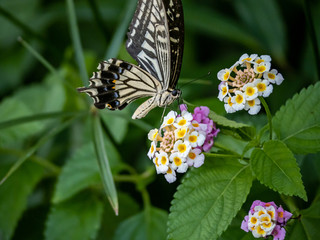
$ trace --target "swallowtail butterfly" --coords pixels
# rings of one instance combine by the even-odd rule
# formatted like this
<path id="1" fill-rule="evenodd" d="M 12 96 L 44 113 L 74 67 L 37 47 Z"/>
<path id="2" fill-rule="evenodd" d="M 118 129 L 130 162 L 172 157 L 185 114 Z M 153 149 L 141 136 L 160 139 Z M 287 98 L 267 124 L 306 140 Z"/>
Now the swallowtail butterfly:
<path id="1" fill-rule="evenodd" d="M 163 107 L 170 104 L 181 95 L 180 90 L 175 89 L 180 73 L 182 60 L 184 41 L 184 29 L 183 12 L 181 0 L 138 0 L 137 7 L 129 28 L 128 37 L 126 44 L 127 52 L 138 62 L 139 66 L 117 59 L 111 59 L 101 62 L 98 67 L 99 72 L 94 72 L 90 80 L 89 87 L 78 88 L 78 92 L 84 92 L 93 98 L 95 106 L 100 109 L 108 108 L 112 110 L 125 108 L 129 103 L 137 99 L 145 97 L 151 97 L 139 106 L 134 113 L 132 119 L 138 119 L 146 116 L 150 110 L 158 106 Z"/>

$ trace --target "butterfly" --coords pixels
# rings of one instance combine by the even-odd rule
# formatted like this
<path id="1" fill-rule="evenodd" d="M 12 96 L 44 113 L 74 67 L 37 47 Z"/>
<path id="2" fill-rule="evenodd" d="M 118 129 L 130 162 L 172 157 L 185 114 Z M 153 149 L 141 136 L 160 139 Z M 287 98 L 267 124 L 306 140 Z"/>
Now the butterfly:
<path id="1" fill-rule="evenodd" d="M 78 92 L 85 92 L 93 99 L 95 107 L 102 109 L 107 108 L 111 110 L 121 110 L 134 100 L 146 97 L 150 97 L 138 107 L 132 116 L 133 119 L 143 118 L 155 107 L 165 107 L 180 97 L 181 91 L 176 86 L 181 70 L 184 42 L 184 25 L 182 4 L 181 0 L 139 0 L 127 34 L 126 48 L 128 52 L 137 62 L 139 66 L 114 58 L 101 62 L 98 66 L 98 71 L 93 74 L 89 81 L 89 87 L 78 88 Z"/>

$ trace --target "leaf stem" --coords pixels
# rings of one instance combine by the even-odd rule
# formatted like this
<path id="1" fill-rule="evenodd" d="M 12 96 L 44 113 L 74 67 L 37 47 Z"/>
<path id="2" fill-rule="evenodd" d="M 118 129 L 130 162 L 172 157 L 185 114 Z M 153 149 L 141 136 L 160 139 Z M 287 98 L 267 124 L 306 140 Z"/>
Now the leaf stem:
<path id="1" fill-rule="evenodd" d="M 76 16 L 74 4 L 73 0 L 66 0 L 67 4 L 67 10 L 69 19 L 69 23 L 71 36 L 72 41 L 75 51 L 76 58 L 80 73 L 81 78 L 84 85 L 87 85 L 88 79 L 83 51 L 80 38 L 79 29 L 78 29 Z"/>
<path id="2" fill-rule="evenodd" d="M 270 133 L 269 137 L 271 141 L 272 139 L 272 116 L 269 108 L 264 98 L 263 97 L 259 97 L 260 100 L 262 104 L 263 105 L 267 115 L 269 128 L 269 135 Z"/>

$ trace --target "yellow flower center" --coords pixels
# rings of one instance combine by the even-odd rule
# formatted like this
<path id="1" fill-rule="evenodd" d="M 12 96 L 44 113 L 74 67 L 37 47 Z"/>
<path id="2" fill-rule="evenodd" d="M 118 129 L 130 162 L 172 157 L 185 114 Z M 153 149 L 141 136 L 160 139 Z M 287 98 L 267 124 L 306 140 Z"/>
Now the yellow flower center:
<path id="1" fill-rule="evenodd" d="M 197 123 L 193 123 L 193 125 L 192 123 L 193 127 L 197 128 L 198 126 L 199 128 L 199 124 Z"/>
<path id="2" fill-rule="evenodd" d="M 177 134 L 179 138 L 183 138 L 185 136 L 186 132 L 186 131 L 187 130 L 183 129 L 179 131 L 178 132 Z"/>
<path id="3" fill-rule="evenodd" d="M 191 151 L 188 155 L 189 158 L 193 160 L 196 158 L 196 154 L 192 152 Z"/>
<path id="4" fill-rule="evenodd" d="M 266 216 L 267 217 L 264 217 L 260 220 L 263 222 L 270 222 L 272 220 L 270 218 Z"/>
<path id="5" fill-rule="evenodd" d="M 179 144 L 178 146 L 178 150 L 181 154 L 182 153 L 186 151 L 186 145 L 184 144 Z"/>
<path id="6" fill-rule="evenodd" d="M 255 92 L 253 87 L 247 87 L 246 89 L 246 93 L 249 97 L 250 96 L 254 95 Z"/>
<path id="7" fill-rule="evenodd" d="M 250 219 L 250 221 L 252 224 L 256 224 L 257 220 L 257 218 L 253 217 Z"/>
<path id="8" fill-rule="evenodd" d="M 227 81 L 229 79 L 230 73 L 228 72 L 226 72 L 223 77 L 224 81 Z"/>
<path id="9" fill-rule="evenodd" d="M 258 234 L 263 235 L 265 234 L 265 231 L 259 226 L 258 225 L 257 230 Z"/>
<path id="10" fill-rule="evenodd" d="M 255 105 L 255 101 L 254 100 L 251 100 L 247 101 L 247 102 L 250 107 L 253 107 Z"/>
<path id="11" fill-rule="evenodd" d="M 151 145 L 151 153 L 153 153 L 155 149 L 154 150 L 154 145 Z"/>
<path id="12" fill-rule="evenodd" d="M 190 136 L 189 137 L 189 141 L 193 143 L 197 141 L 197 136 L 193 135 L 192 135 Z"/>
<path id="13" fill-rule="evenodd" d="M 238 94 L 235 99 L 235 100 L 238 104 L 242 103 L 244 99 L 243 98 L 242 96 Z"/>
<path id="14" fill-rule="evenodd" d="M 223 95 L 227 94 L 228 90 L 227 87 L 223 87 L 222 89 L 222 93 Z"/>
<path id="15" fill-rule="evenodd" d="M 242 60 L 243 61 L 249 61 L 249 62 L 253 59 L 249 57 Z"/>
<path id="16" fill-rule="evenodd" d="M 173 123 L 174 121 L 173 117 L 172 119 L 171 117 L 168 121 L 167 119 L 167 124 L 169 124 L 169 125 Z"/>
<path id="17" fill-rule="evenodd" d="M 164 156 L 161 157 L 161 162 L 163 165 L 167 162 L 167 158 Z"/>
<path id="18" fill-rule="evenodd" d="M 158 160 L 158 156 L 157 158 L 156 156 L 155 161 L 156 166 L 159 166 Z"/>
<path id="19" fill-rule="evenodd" d="M 265 223 L 261 224 L 264 226 L 262 227 L 269 228 L 272 226 L 272 223 L 270 222 L 269 223 Z"/>
<path id="20" fill-rule="evenodd" d="M 256 63 L 260 64 L 261 63 L 265 61 L 263 59 L 259 59 L 255 61 L 257 62 Z"/>
<path id="21" fill-rule="evenodd" d="M 268 78 L 271 79 L 275 79 L 275 74 L 271 73 L 268 73 Z"/>
<path id="22" fill-rule="evenodd" d="M 173 160 L 176 166 L 180 166 L 182 163 L 181 159 L 178 157 L 174 157 L 174 159 Z"/>
<path id="23" fill-rule="evenodd" d="M 169 174 L 173 173 L 172 172 L 171 168 L 168 168 L 167 173 Z"/>
<path id="24" fill-rule="evenodd" d="M 257 86 L 258 91 L 261 92 L 265 91 L 266 89 L 266 84 L 262 83 L 258 83 Z"/>
<path id="25" fill-rule="evenodd" d="M 260 210 L 258 214 L 260 216 L 266 213 L 264 211 Z"/>
<path id="26" fill-rule="evenodd" d="M 178 124 L 178 125 L 182 126 L 186 124 L 186 121 L 187 120 L 183 119 L 179 121 Z"/>
<path id="27" fill-rule="evenodd" d="M 228 105 L 230 106 L 234 105 L 233 104 L 231 100 L 231 97 L 229 97 L 228 100 Z"/>
<path id="28" fill-rule="evenodd" d="M 257 69 L 258 73 L 263 73 L 266 69 L 266 67 L 262 65 L 263 66 L 258 66 Z"/>
<path id="29" fill-rule="evenodd" d="M 279 212 L 278 215 L 278 217 L 283 218 L 283 212 Z"/>
<path id="30" fill-rule="evenodd" d="M 267 212 L 271 217 L 272 219 L 274 216 L 274 212 L 272 211 L 267 211 Z"/>

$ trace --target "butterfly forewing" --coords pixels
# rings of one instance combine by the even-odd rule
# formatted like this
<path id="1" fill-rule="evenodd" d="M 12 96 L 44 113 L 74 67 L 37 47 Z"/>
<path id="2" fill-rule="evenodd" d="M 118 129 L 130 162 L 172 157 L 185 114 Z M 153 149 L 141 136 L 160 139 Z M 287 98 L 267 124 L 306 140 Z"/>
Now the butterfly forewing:
<path id="1" fill-rule="evenodd" d="M 137 8 L 129 28 L 127 44 L 127 50 L 132 57 L 138 62 L 139 66 L 151 74 L 160 81 L 164 89 L 166 89 L 168 84 L 167 85 L 170 75 L 170 47 L 169 32 L 165 8 L 161 0 L 139 0 L 138 3 Z"/>
<path id="2" fill-rule="evenodd" d="M 170 78 L 169 84 L 169 88 L 175 89 L 180 73 L 181 69 L 183 53 L 184 43 L 184 18 L 182 5 L 181 0 L 164 0 L 163 2 L 166 10 L 169 32 L 170 46 L 171 54 L 170 52 L 171 57 Z"/>

